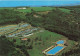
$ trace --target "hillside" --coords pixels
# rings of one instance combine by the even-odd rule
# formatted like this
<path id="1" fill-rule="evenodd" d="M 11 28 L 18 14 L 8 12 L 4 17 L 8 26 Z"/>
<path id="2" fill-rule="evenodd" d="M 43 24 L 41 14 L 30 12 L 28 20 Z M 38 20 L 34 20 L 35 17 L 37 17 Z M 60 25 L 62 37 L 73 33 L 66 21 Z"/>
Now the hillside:
<path id="1" fill-rule="evenodd" d="M 34 26 L 42 27 L 50 31 L 58 33 L 64 35 L 68 37 L 68 39 L 76 41 L 79 43 L 80 39 L 79 41 L 80 35 L 80 18 L 79 13 L 80 15 L 79 8 L 75 8 L 71 9 L 71 8 L 67 8 L 66 10 L 68 9 L 68 11 L 66 11 L 62 9 L 64 8 L 59 9 L 61 8 L 56 8 L 56 10 L 53 10 L 46 15 L 38 14 L 36 12 L 28 14 L 26 14 L 27 22 L 33 25 Z M 70 55 L 69 52 L 62 55 L 67 55 L 67 56 L 71 55 L 74 56 L 72 54 L 79 56 L 80 49 L 79 48 L 80 48 L 79 44 L 74 48 L 78 48 L 78 49 L 74 49 L 70 51 L 71 53 Z M 34 14 L 37 16 L 39 17 L 35 17 Z M 75 52 L 76 51 L 78 52 Z"/>
<path id="2" fill-rule="evenodd" d="M 29 37 L 30 39 L 28 43 L 24 41 L 21 41 L 21 44 L 19 45 L 16 44 L 14 40 L 14 42 L 16 46 L 16 47 L 20 48 L 21 47 L 25 47 L 21 49 L 27 51 L 25 50 L 26 46 L 28 48 L 28 52 L 30 55 L 31 56 L 40 56 L 38 55 L 45 56 L 40 52 L 45 49 L 52 45 L 56 45 L 51 42 L 53 42 L 57 41 L 61 39 L 63 39 L 67 40 L 67 42 L 71 45 L 67 45 L 70 47 L 68 47 L 64 50 L 63 51 L 65 52 L 60 53 L 60 56 L 72 56 L 74 55 L 79 56 L 80 50 L 80 39 L 79 41 L 80 37 L 80 18 L 79 13 L 80 15 L 80 11 L 79 7 L 30 7 L 32 8 L 24 9 L 20 9 L 12 8 L 14 9 L 9 8 L 5 9 L 4 8 L 0 9 L 0 25 L 13 24 L 17 24 L 21 22 L 22 21 L 26 22 L 30 24 L 35 27 L 38 27 L 46 29 L 46 30 L 43 31 L 45 32 L 35 34 L 35 35 Z M 78 43 L 75 46 L 74 42 Z M 17 39 L 16 43 L 18 41 Z M 29 45 L 29 46 L 26 45 L 30 44 Z M 71 48 L 72 46 L 73 48 L 73 49 Z M 44 47 L 43 45 L 44 43 Z M 49 31 L 46 31 L 47 30 Z M 36 39 L 38 40 L 35 40 Z M 35 54 L 36 53 L 38 54 Z"/>
<path id="3" fill-rule="evenodd" d="M 27 41 L 24 40 L 24 41 L 19 38 L 20 37 L 16 38 L 11 39 L 9 38 L 10 41 L 13 41 L 14 39 L 17 41 L 12 43 L 15 43 L 16 47 L 17 46 L 25 45 L 27 49 L 30 56 L 45 56 L 42 52 L 42 51 L 51 46 L 55 46 L 56 45 L 55 42 L 62 39 L 66 40 L 68 44 L 68 45 L 62 52 L 61 51 L 59 55 L 60 55 L 64 52 L 66 52 L 71 49 L 73 48 L 71 47 L 74 47 L 76 42 L 71 40 L 68 40 L 65 36 L 52 32 L 42 29 L 42 30 L 35 32 L 32 36 L 24 37 L 30 39 Z M 25 50 L 25 47 L 24 48 Z"/>
<path id="4" fill-rule="evenodd" d="M 19 48 L 16 48 L 15 44 L 9 40 L 9 39 L 4 36 L 0 36 L 0 56 L 27 56 L 25 55 L 29 56 L 29 55 L 26 50 L 26 54 L 22 54 L 22 53 Z M 24 52 L 23 51 L 23 53 L 24 53 Z"/>

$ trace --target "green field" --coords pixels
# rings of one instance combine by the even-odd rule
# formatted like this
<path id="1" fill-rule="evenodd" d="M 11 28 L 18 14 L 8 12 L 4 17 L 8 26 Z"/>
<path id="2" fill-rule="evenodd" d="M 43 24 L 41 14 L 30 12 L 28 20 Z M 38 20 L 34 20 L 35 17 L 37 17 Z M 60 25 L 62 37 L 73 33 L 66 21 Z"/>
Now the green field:
<path id="1" fill-rule="evenodd" d="M 28 13 L 32 12 L 31 11 L 31 9 L 17 9 L 16 11 Z"/>
<path id="2" fill-rule="evenodd" d="M 35 11 L 47 11 L 55 9 L 56 8 L 50 7 L 31 7 L 31 9 L 33 9 Z"/>
<path id="3" fill-rule="evenodd" d="M 42 51 L 49 47 L 52 46 L 52 45 L 55 46 L 55 42 L 61 39 L 64 39 L 67 40 L 68 43 L 69 43 L 69 46 L 68 47 L 66 47 L 66 49 L 64 50 L 65 53 L 67 51 L 72 48 L 73 45 L 73 47 L 75 42 L 70 40 L 67 40 L 67 38 L 59 34 L 57 34 L 53 32 L 45 31 L 41 33 L 38 33 L 35 35 L 29 38 L 35 39 L 37 37 L 39 38 L 39 40 L 36 41 L 33 41 L 33 47 L 34 47 L 32 50 L 29 50 L 29 54 L 30 54 L 30 56 L 44 56 L 42 53 Z M 40 39 L 41 39 L 41 40 Z M 40 41 L 39 40 L 40 40 Z"/>
<path id="4" fill-rule="evenodd" d="M 55 46 L 55 42 L 59 40 L 63 39 L 67 41 L 68 45 L 66 48 L 66 49 L 63 50 L 60 54 L 67 51 L 73 47 L 75 43 L 75 41 L 69 40 L 64 36 L 61 35 L 56 33 L 47 31 L 48 30 L 43 30 L 43 32 L 37 32 L 33 35 L 26 38 L 30 38 L 32 42 L 32 46 L 33 48 L 29 50 L 28 49 L 28 54 L 29 52 L 30 56 L 44 56 L 42 53 L 42 51 L 49 47 L 53 45 L 54 46 Z M 21 40 L 18 38 L 14 38 L 16 39 L 16 43 L 14 44 L 19 45 L 27 43 L 25 42 L 26 43 L 21 43 Z M 10 38 L 10 40 L 11 40 L 11 39 Z"/>
<path id="5" fill-rule="evenodd" d="M 30 7 L 26 9 L 21 9 L 9 8 L 0 8 L 1 9 L 15 9 L 15 11 L 23 12 L 27 13 L 31 13 L 32 12 L 31 9 L 32 9 L 37 12 L 48 11 L 52 10 L 56 10 L 56 8 L 54 7 Z M 70 10 L 69 9 L 61 8 L 57 8 L 63 12 L 70 13 Z"/>
<path id="6" fill-rule="evenodd" d="M 17 11 L 24 12 L 32 12 L 31 9 L 32 9 L 37 12 L 45 11 L 49 11 L 54 9 L 56 8 L 50 7 L 29 7 L 31 8 L 23 9 L 17 9 Z"/>
<path id="7" fill-rule="evenodd" d="M 37 12 L 41 12 L 53 10 L 57 10 L 56 9 L 55 7 L 31 7 L 27 9 L 17 9 L 17 11 L 21 12 L 25 12 L 29 13 L 33 11 L 30 10 L 32 9 Z M 69 9 L 61 8 L 57 8 L 63 12 L 68 13 L 70 13 L 70 10 Z"/>
<path id="8" fill-rule="evenodd" d="M 63 8 L 59 8 L 60 11 L 61 9 L 61 11 L 66 13 L 70 13 L 71 10 Z"/>

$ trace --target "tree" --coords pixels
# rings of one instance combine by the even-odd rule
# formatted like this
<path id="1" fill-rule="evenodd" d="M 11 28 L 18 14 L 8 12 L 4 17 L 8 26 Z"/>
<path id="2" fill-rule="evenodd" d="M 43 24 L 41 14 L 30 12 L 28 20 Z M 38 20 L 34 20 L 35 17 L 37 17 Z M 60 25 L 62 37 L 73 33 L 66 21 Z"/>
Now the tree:
<path id="1" fill-rule="evenodd" d="M 26 51 L 21 51 L 20 50 L 16 48 L 16 46 L 14 45 L 15 44 L 7 39 L 5 36 L 2 36 L 0 37 L 0 54 L 1 56 L 29 56 L 28 52 L 27 51 L 26 48 L 24 48 L 24 46 L 21 46 L 22 47 L 21 50 L 24 50 L 25 49 Z M 24 53 L 24 55 L 22 55 L 22 53 L 21 52 L 23 52 Z M 24 48 L 24 49 L 23 48 Z"/>
<path id="2" fill-rule="evenodd" d="M 4 36 L 1 36 L 0 39 L 0 55 L 8 55 L 10 53 L 8 52 L 12 52 L 10 51 L 14 49 L 13 47 L 14 47 L 12 43 Z"/>

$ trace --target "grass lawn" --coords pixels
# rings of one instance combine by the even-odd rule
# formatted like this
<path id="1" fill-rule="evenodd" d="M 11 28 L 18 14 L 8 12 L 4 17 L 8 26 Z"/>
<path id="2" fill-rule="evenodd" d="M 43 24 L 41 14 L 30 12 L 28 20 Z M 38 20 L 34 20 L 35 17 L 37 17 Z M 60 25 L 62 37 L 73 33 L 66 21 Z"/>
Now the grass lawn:
<path id="1" fill-rule="evenodd" d="M 17 9 L 17 11 L 21 12 L 30 13 L 31 11 L 31 9 Z"/>
<path id="2" fill-rule="evenodd" d="M 50 7 L 31 7 L 32 10 L 33 8 L 33 10 L 38 12 L 41 11 L 47 11 L 55 9 L 56 8 Z"/>
<path id="3" fill-rule="evenodd" d="M 21 40 L 17 37 L 18 38 L 14 37 L 16 38 L 10 39 L 12 38 L 8 38 L 12 43 L 13 41 L 13 39 L 16 39 L 16 42 L 13 44 L 21 45 Z"/>
<path id="4" fill-rule="evenodd" d="M 15 9 L 20 12 L 25 12 L 29 13 L 33 11 L 30 10 L 32 9 L 37 12 L 46 11 L 52 10 L 56 8 L 50 7 L 29 7 L 31 8 L 23 9 Z"/>
<path id="5" fill-rule="evenodd" d="M 32 12 L 31 9 L 32 9 L 37 12 L 41 12 L 53 10 L 57 10 L 56 9 L 55 7 L 31 7 L 27 9 L 18 9 L 16 10 L 20 12 L 31 13 Z M 69 9 L 61 8 L 57 8 L 63 12 L 68 13 L 70 13 L 70 10 Z"/>
<path id="6" fill-rule="evenodd" d="M 33 12 L 30 10 L 32 9 L 37 12 L 47 11 L 54 10 L 52 9 L 56 10 L 56 8 L 54 7 L 29 7 L 31 8 L 23 9 L 15 9 L 15 12 L 16 11 L 28 13 L 29 13 Z M 70 10 L 69 9 L 61 8 L 57 8 L 59 9 L 63 12 L 70 13 Z M 0 8 L 1 9 L 13 9 L 15 8 Z"/>
<path id="7" fill-rule="evenodd" d="M 61 52 L 58 54 L 60 55 L 64 52 L 69 51 L 69 49 L 73 49 L 71 48 L 75 45 L 75 41 L 69 40 L 64 36 L 56 33 L 45 30 L 41 31 L 43 32 L 37 32 L 30 36 L 29 36 L 25 38 L 30 38 L 32 42 L 32 46 L 33 48 L 28 50 L 28 52 L 30 55 L 31 56 L 45 56 L 43 53 L 42 55 L 42 51 L 53 45 L 54 47 L 56 45 L 55 42 L 62 39 L 67 40 L 68 46 Z M 14 43 L 18 45 L 25 44 L 20 42 L 22 41 L 18 38 L 13 38 L 16 39 L 16 43 Z M 13 41 L 11 38 L 10 41 Z M 25 43 L 26 43 L 26 42 L 25 41 Z"/>
<path id="8" fill-rule="evenodd" d="M 42 53 L 42 51 L 49 47 L 53 45 L 54 47 L 55 45 L 55 43 L 53 43 L 61 39 L 63 39 L 67 40 L 67 41 L 69 44 L 68 48 L 67 46 L 66 49 L 63 51 L 65 52 L 72 48 L 73 47 L 75 42 L 71 40 L 69 40 L 65 37 L 59 34 L 54 33 L 54 32 L 45 31 L 41 33 L 38 33 L 32 36 L 33 37 L 28 37 L 31 38 L 33 41 L 33 49 L 29 50 L 28 51 L 30 55 L 31 56 L 44 56 Z M 60 54 L 63 53 L 62 51 Z M 37 38 L 37 40 L 34 39 Z"/>
<path id="9" fill-rule="evenodd" d="M 63 8 L 59 8 L 62 12 L 69 13 L 70 13 L 71 10 Z"/>

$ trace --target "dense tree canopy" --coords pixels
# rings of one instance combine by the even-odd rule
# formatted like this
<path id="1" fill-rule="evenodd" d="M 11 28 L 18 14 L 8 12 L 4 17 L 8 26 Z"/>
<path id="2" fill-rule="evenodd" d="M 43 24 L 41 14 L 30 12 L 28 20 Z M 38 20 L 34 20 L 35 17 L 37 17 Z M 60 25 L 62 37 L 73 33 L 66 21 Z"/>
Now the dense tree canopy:
<path id="1" fill-rule="evenodd" d="M 46 29 L 50 30 L 50 31 L 54 31 L 58 33 L 65 35 L 67 36 L 70 37 L 69 39 L 78 40 L 79 37 L 80 35 L 79 33 L 80 33 L 80 20 L 79 19 L 80 19 L 79 15 L 77 18 L 76 14 L 73 13 L 70 13 L 70 14 L 69 13 L 65 13 L 57 9 L 50 12 L 47 15 L 40 15 L 40 17 L 36 18 L 33 16 L 34 14 L 33 13 L 30 13 L 30 15 L 28 13 L 26 16 L 27 19 L 26 20 L 28 23 L 32 24 L 34 26 L 44 27 Z M 38 14 L 36 14 L 38 16 Z M 73 37 L 73 36 L 75 36 Z M 29 15 L 29 16 L 28 15 Z M 76 29 L 76 30 L 75 30 Z M 70 36 L 71 36 L 71 37 Z"/>
<path id="2" fill-rule="evenodd" d="M 22 20 L 26 18 L 25 17 L 24 14 L 23 16 L 21 12 L 15 11 L 11 9 L 1 9 L 0 12 L 0 23 L 1 25 L 4 24 L 18 23 Z"/>
<path id="3" fill-rule="evenodd" d="M 9 41 L 5 36 L 2 36 L 0 37 L 0 56 L 29 56 L 29 54 L 27 53 L 27 50 L 26 51 L 23 51 L 24 54 L 21 53 L 22 51 L 19 50 L 19 48 L 16 48 L 16 46 L 14 45 L 14 42 Z M 23 48 L 22 50 L 24 50 Z M 24 52 L 26 52 L 25 54 Z M 23 47 L 24 48 L 24 47 Z"/>

